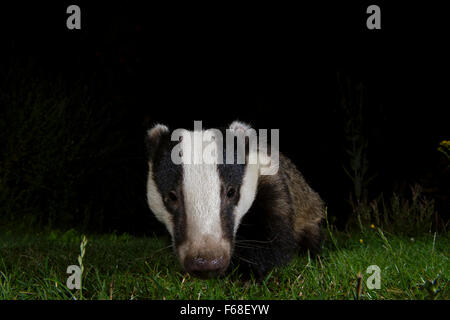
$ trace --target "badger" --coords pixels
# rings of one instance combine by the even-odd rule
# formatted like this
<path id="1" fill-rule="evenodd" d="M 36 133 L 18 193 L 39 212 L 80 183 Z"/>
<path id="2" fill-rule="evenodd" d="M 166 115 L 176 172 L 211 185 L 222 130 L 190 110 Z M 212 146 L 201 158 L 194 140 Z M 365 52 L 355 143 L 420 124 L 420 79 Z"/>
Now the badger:
<path id="1" fill-rule="evenodd" d="M 302 175 L 288 158 L 280 152 L 276 174 L 261 174 L 262 166 L 260 162 L 249 164 L 247 154 L 245 163 L 177 163 L 173 161 L 173 153 L 176 147 L 181 157 L 185 149 L 195 154 L 201 155 L 205 148 L 190 148 L 191 139 L 182 139 L 194 136 L 195 131 L 183 130 L 179 138 L 174 140 L 167 125 L 155 124 L 146 134 L 146 144 L 148 159 L 147 199 L 149 207 L 157 219 L 164 224 L 171 236 L 173 249 L 178 260 L 184 270 L 195 277 L 206 278 L 221 276 L 236 268 L 244 275 L 253 274 L 257 279 L 261 279 L 273 268 L 287 263 L 297 254 L 308 250 L 313 254 L 318 254 L 321 244 L 320 223 L 324 216 L 324 205 L 320 197 L 305 181 Z M 246 132 L 251 129 L 251 125 L 235 120 L 227 129 L 233 132 Z M 201 132 L 211 133 L 209 129 Z"/>

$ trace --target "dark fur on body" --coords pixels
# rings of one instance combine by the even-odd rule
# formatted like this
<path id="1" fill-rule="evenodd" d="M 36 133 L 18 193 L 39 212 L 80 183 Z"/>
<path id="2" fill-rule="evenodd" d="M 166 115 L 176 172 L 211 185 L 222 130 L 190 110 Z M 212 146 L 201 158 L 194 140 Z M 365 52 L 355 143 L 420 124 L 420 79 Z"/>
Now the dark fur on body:
<path id="1" fill-rule="evenodd" d="M 266 175 L 259 178 L 257 194 L 252 206 L 242 220 L 236 235 L 232 263 L 232 267 L 239 265 L 242 272 L 247 275 L 252 271 L 258 280 L 263 277 L 274 267 L 282 265 L 288 262 L 298 253 L 308 250 L 314 255 L 320 251 L 321 243 L 321 237 L 319 225 L 324 215 L 324 205 L 318 194 L 311 189 L 293 163 L 280 153 L 280 166 L 277 175 Z"/>

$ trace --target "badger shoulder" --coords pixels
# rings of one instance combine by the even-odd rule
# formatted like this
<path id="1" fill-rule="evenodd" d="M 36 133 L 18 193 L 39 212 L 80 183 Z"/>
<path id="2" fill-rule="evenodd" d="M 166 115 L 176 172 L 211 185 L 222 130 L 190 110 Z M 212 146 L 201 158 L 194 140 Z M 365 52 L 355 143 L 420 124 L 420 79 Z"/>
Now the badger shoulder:
<path id="1" fill-rule="evenodd" d="M 256 194 L 252 206 L 243 218 L 236 235 L 233 259 L 240 264 L 244 272 L 248 267 L 260 279 L 266 275 L 268 271 L 274 267 L 283 265 L 288 262 L 298 253 L 308 250 L 313 254 L 318 253 L 321 246 L 320 223 L 324 215 L 324 205 L 318 194 L 308 185 L 302 175 L 288 158 L 279 153 L 279 169 L 275 175 L 259 175 Z"/>
<path id="2" fill-rule="evenodd" d="M 262 203 L 267 206 L 270 212 L 269 219 L 276 217 L 280 218 L 287 224 L 285 228 L 282 232 L 292 232 L 297 244 L 300 249 L 309 250 L 315 253 L 320 249 L 321 240 L 320 231 L 320 223 L 324 216 L 324 204 L 318 193 L 313 190 L 305 180 L 303 176 L 289 158 L 280 153 L 279 169 L 276 175 L 261 175 L 258 184 L 258 191 L 255 202 Z"/>

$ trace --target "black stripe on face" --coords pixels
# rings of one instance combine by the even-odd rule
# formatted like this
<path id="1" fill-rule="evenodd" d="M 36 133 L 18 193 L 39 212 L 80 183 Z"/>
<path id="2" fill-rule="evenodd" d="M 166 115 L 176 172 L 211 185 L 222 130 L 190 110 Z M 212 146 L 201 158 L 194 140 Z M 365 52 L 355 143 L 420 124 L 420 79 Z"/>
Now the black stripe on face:
<path id="1" fill-rule="evenodd" d="M 234 150 L 234 160 L 233 164 L 226 164 L 227 145 L 226 140 L 226 132 L 224 128 L 222 132 L 224 138 L 223 151 L 223 164 L 219 164 L 218 167 L 219 176 L 221 181 L 221 221 L 224 238 L 228 240 L 232 243 L 234 242 L 234 231 L 235 223 L 234 208 L 238 205 L 240 197 L 240 191 L 246 168 L 246 164 L 238 164 L 237 153 L 237 139 L 235 136 L 233 146 Z M 248 162 L 248 139 L 246 139 L 245 155 L 246 157 L 245 162 Z M 228 197 L 228 193 L 231 188 L 234 189 L 234 197 Z"/>
<path id="2" fill-rule="evenodd" d="M 176 246 L 177 246 L 186 240 L 186 219 L 185 208 L 182 184 L 183 180 L 183 172 L 182 165 L 173 163 L 171 156 L 171 152 L 173 148 L 178 142 L 174 141 L 170 141 L 170 136 L 168 135 L 161 140 L 160 143 L 153 156 L 153 174 L 157 188 L 161 195 L 164 205 L 171 216 L 173 222 L 174 230 L 173 239 Z"/>
<path id="3" fill-rule="evenodd" d="M 239 202 L 240 196 L 240 191 L 245 171 L 245 165 L 241 164 L 220 164 L 218 167 L 219 176 L 221 181 L 221 210 L 220 214 L 221 220 L 221 225 L 224 238 L 233 243 L 235 221 L 234 210 Z"/>

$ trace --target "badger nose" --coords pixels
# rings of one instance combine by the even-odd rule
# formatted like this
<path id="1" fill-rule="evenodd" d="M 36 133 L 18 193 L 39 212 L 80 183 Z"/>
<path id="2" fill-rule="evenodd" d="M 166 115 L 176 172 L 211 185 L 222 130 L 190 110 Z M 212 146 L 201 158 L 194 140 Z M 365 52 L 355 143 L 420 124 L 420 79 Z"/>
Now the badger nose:
<path id="1" fill-rule="evenodd" d="M 215 277 L 219 275 L 224 272 L 228 265 L 228 263 L 224 257 L 220 256 L 221 257 L 214 257 L 210 258 L 206 257 L 195 257 L 191 258 L 186 256 L 184 264 L 186 271 L 195 276 L 201 278 L 210 278 Z"/>

